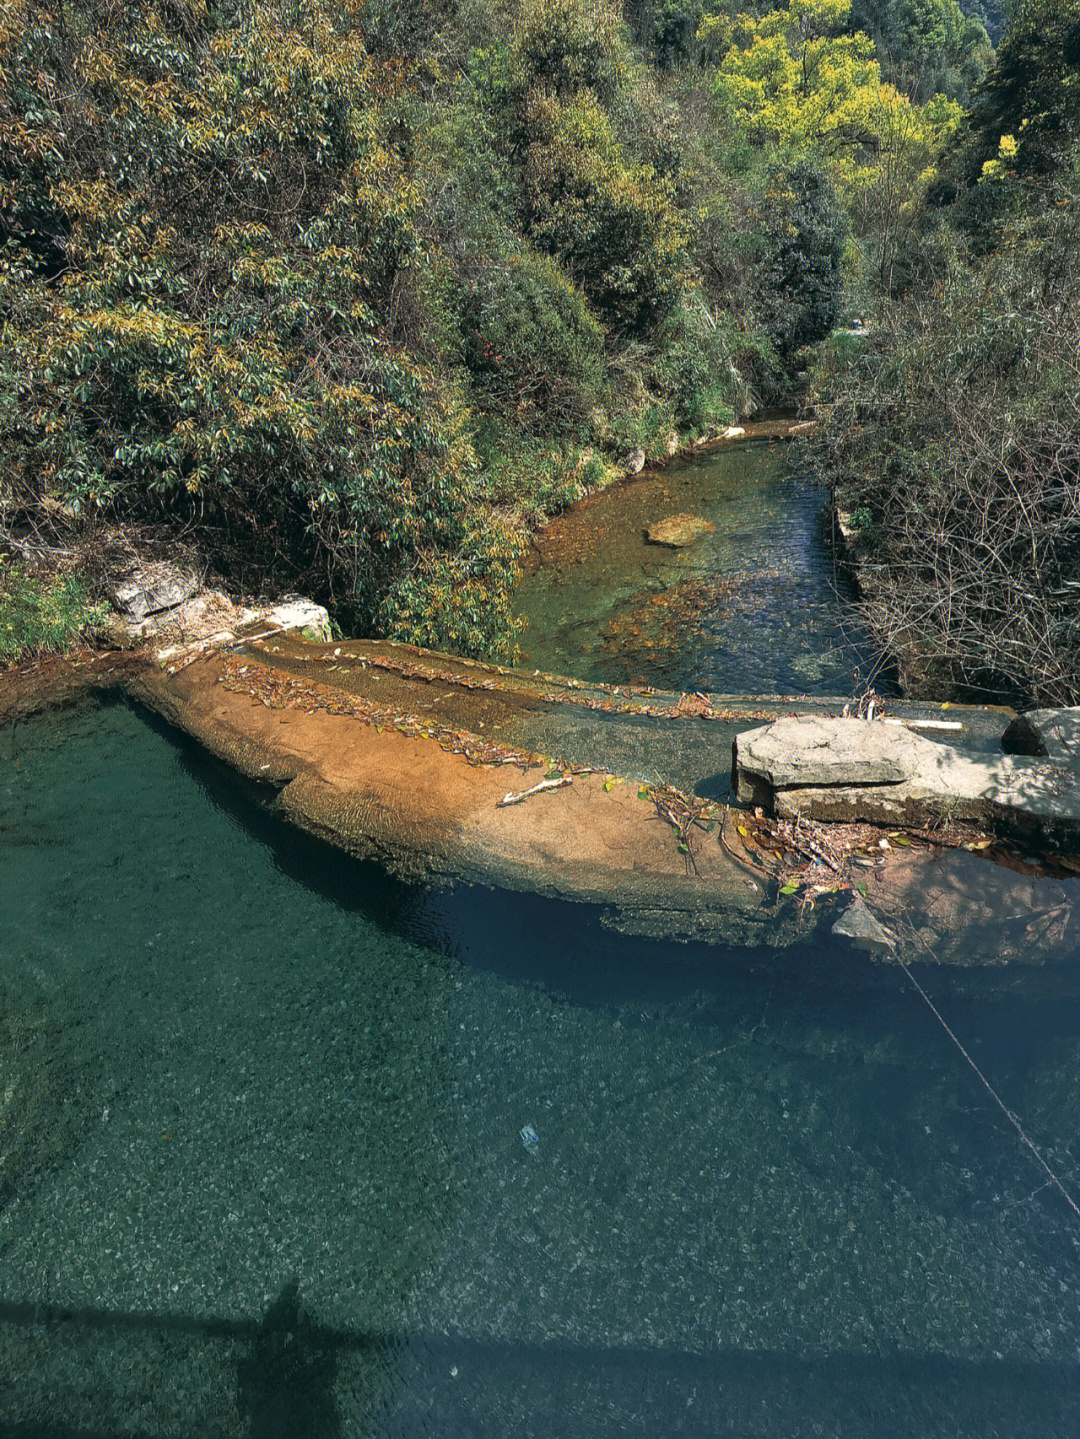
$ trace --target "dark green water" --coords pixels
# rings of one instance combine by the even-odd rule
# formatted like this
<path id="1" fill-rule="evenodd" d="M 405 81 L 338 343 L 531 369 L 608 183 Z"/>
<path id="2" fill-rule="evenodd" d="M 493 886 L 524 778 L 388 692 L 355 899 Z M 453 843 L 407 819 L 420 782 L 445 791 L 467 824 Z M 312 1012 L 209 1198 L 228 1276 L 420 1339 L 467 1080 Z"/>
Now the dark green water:
<path id="1" fill-rule="evenodd" d="M 601 1436 L 1073 1436 L 1080 1432 L 1079 1228 L 896 969 L 817 949 L 771 958 L 616 941 L 588 913 L 479 892 L 448 896 L 403 888 L 258 816 L 205 759 L 121 706 L 38 720 L 0 734 L 0 1427 L 6 1436 Z M 920 972 L 945 1014 L 1073 1187 L 1080 1108 L 1080 965 L 1044 971 Z"/>
<path id="2" fill-rule="evenodd" d="M 875 651 L 861 624 L 850 587 L 836 573 L 825 530 L 825 499 L 822 489 L 793 467 L 791 447 L 756 443 L 730 447 L 689 458 L 658 474 L 615 486 L 584 501 L 555 521 L 541 542 L 545 563 L 522 581 L 517 593 L 517 611 L 528 624 L 522 642 L 525 667 L 592 681 L 621 684 L 640 680 L 661 688 L 728 694 L 846 695 L 861 690 L 871 675 L 879 692 L 891 692 L 891 683 L 879 673 Z M 645 533 L 651 524 L 684 512 L 702 518 L 715 528 L 687 549 L 673 550 L 646 543 Z"/>

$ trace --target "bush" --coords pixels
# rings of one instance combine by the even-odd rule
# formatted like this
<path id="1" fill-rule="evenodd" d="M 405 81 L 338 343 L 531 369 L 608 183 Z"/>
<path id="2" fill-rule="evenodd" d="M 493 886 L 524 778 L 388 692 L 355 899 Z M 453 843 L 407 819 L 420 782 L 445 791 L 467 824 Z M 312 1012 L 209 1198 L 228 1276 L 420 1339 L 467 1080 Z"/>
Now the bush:
<path id="1" fill-rule="evenodd" d="M 524 218 L 535 243 L 558 259 L 582 287 L 600 314 L 622 333 L 638 334 L 659 321 L 676 305 L 685 275 L 685 224 L 675 208 L 673 186 L 650 165 L 633 163 L 617 140 L 609 120 L 588 91 L 567 102 L 539 93 L 532 98 L 527 117 L 531 137 L 524 165 Z"/>
<path id="2" fill-rule="evenodd" d="M 654 368 L 657 385 L 670 402 L 677 428 L 695 438 L 732 422 L 735 417 L 735 383 L 727 346 L 727 337 L 717 325 L 708 323 L 704 309 L 700 306 L 692 310 L 683 307 L 674 313 L 659 335 L 661 348 Z"/>
<path id="3" fill-rule="evenodd" d="M 194 0 L 100 11 L 94 0 L 39 6 L 15 0 L 16 21 L 0 38 L 9 114 L 2 160 L 6 248 L 0 263 L 0 424 L 13 487 L 26 503 L 42 496 L 117 518 L 199 519 L 208 542 L 240 547 L 281 583 L 308 585 L 361 627 L 395 630 L 397 597 L 442 580 L 457 569 L 464 597 L 475 579 L 478 481 L 458 395 L 426 362 L 395 347 L 380 323 L 405 274 L 421 266 L 420 191 L 412 164 L 402 71 L 371 60 L 352 7 L 314 0 L 300 25 L 288 0 L 261 0 L 211 13 Z M 440 599 L 447 637 L 459 632 Z M 491 634 L 502 635 L 506 613 L 496 613 Z M 476 633 L 474 606 L 463 629 Z"/>
<path id="4" fill-rule="evenodd" d="M 1011 224 L 997 252 L 974 267 L 954 261 L 934 284 L 886 313 L 858 361 L 835 372 L 817 450 L 825 472 L 845 510 L 861 513 L 862 526 L 877 542 L 866 613 L 879 638 L 899 659 L 909 690 L 941 698 L 960 696 L 1066 706 L 1080 701 L 1080 403 L 1076 360 L 1080 350 L 1080 300 L 1071 272 L 1080 237 L 1080 185 L 1053 209 Z"/>
<path id="5" fill-rule="evenodd" d="M 540 423 L 556 432 L 580 430 L 601 396 L 604 383 L 603 331 L 582 292 L 573 285 L 556 261 L 508 238 L 504 245 L 491 247 L 465 268 L 460 278 L 464 354 L 477 391 L 487 404 L 508 408 L 522 423 Z"/>
<path id="6" fill-rule="evenodd" d="M 108 606 L 91 603 L 81 579 L 73 575 L 42 579 L 20 565 L 0 560 L 0 664 L 7 664 L 45 653 L 63 653 L 77 643 L 85 632 L 104 623 Z"/>

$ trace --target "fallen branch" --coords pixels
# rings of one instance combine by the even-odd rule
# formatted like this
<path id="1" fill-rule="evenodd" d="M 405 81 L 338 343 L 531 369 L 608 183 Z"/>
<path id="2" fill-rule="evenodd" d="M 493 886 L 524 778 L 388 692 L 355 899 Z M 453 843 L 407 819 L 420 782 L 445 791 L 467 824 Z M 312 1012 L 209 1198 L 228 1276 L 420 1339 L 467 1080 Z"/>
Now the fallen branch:
<path id="1" fill-rule="evenodd" d="M 573 783 L 573 776 L 565 775 L 558 778 L 544 780 L 522 792 L 509 792 L 503 799 L 498 802 L 496 807 L 505 807 L 518 804 L 530 797 L 538 794 L 559 789 Z"/>

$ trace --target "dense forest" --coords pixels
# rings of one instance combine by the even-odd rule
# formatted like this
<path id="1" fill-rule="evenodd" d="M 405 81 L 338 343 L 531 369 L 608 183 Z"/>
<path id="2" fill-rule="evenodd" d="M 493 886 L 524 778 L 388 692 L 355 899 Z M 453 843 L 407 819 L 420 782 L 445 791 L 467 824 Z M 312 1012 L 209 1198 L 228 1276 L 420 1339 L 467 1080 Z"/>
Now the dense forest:
<path id="1" fill-rule="evenodd" d="M 0 525 L 9 540 L 8 603 L 35 604 L 25 555 L 69 547 L 85 555 L 111 526 L 196 536 L 209 563 L 240 588 L 303 588 L 329 603 L 342 626 L 471 654 L 512 654 L 511 590 L 529 527 L 641 457 L 654 459 L 798 391 L 826 417 L 815 459 L 855 521 L 877 575 L 870 602 L 876 630 L 903 656 L 908 683 L 1080 694 L 1078 444 L 1077 129 L 1080 124 L 1080 0 L 925 0 L 626 0 L 47 0 L 0 0 Z M 45 599 L 64 617 L 95 601 L 93 575 L 70 574 Z M 872 319 L 867 341 L 829 337 L 856 314 Z"/>

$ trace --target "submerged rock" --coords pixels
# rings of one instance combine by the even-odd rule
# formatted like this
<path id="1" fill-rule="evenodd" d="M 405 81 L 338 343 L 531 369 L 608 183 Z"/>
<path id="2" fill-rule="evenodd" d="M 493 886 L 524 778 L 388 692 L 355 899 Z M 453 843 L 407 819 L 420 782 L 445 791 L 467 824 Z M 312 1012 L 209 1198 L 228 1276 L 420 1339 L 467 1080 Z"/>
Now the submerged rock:
<path id="1" fill-rule="evenodd" d="M 896 951 L 896 938 L 876 917 L 861 899 L 855 899 L 833 926 L 831 932 L 834 936 L 848 940 L 854 947 L 865 952 L 882 955 Z"/>
<path id="2" fill-rule="evenodd" d="M 679 514 L 649 526 L 646 532 L 646 538 L 650 544 L 672 548 L 682 548 L 689 547 L 704 535 L 714 531 L 715 526 L 702 518 L 688 514 Z"/>

